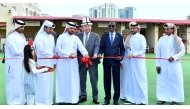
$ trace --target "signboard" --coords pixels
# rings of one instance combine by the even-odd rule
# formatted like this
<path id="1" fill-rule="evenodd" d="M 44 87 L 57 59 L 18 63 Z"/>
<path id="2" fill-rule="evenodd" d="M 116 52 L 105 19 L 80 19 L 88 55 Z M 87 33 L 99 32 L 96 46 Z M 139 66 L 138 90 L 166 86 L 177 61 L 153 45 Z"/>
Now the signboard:
<path id="1" fill-rule="evenodd" d="M 67 22 L 62 22 L 62 27 L 65 27 Z M 77 26 L 77 22 L 72 22 L 75 23 Z"/>
<path id="2" fill-rule="evenodd" d="M 107 22 L 100 22 L 99 24 L 98 22 L 98 27 L 100 27 L 107 28 L 109 23 Z"/>
<path id="3" fill-rule="evenodd" d="M 0 27 L 0 29 L 6 29 L 6 27 Z"/>
<path id="4" fill-rule="evenodd" d="M 40 26 L 40 21 L 25 21 L 26 26 Z"/>
<path id="5" fill-rule="evenodd" d="M 147 28 L 147 24 L 139 24 L 140 26 L 140 28 Z"/>

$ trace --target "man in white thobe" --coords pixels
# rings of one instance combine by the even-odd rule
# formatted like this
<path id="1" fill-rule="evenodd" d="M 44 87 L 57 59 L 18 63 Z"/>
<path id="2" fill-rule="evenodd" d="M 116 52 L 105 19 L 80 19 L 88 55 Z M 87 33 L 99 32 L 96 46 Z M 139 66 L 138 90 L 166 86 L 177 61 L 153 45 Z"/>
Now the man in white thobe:
<path id="1" fill-rule="evenodd" d="M 134 22 L 130 22 L 129 25 L 130 30 L 131 32 L 130 36 L 128 36 L 126 40 L 126 44 L 127 48 L 128 56 L 127 55 L 128 60 L 126 63 L 126 70 L 125 72 L 129 78 L 127 78 L 128 80 L 126 84 L 127 90 L 124 96 L 125 96 L 126 100 L 124 103 L 125 104 L 136 103 L 134 104 L 144 105 L 148 104 L 148 89 L 147 78 L 146 63 L 145 59 L 135 58 L 133 57 L 145 57 L 146 45 L 146 41 L 145 37 L 141 34 L 139 33 L 140 31 L 140 27 L 138 23 Z"/>
<path id="2" fill-rule="evenodd" d="M 180 37 L 177 36 L 177 30 L 176 26 L 172 23 L 166 23 L 165 25 L 164 23 L 165 32 L 166 34 L 160 38 L 157 47 L 156 54 L 156 58 L 165 58 L 169 60 L 161 60 L 163 59 L 156 60 L 156 69 L 158 73 L 157 78 L 157 82 L 156 93 L 158 104 L 162 104 L 166 102 L 164 101 L 172 102 L 172 105 L 177 105 L 179 101 L 180 102 L 184 102 L 184 93 L 183 74 L 182 70 L 181 61 L 179 60 L 185 53 L 185 47 Z"/>
<path id="3" fill-rule="evenodd" d="M 65 103 L 78 104 L 79 99 L 79 95 L 80 83 L 78 59 L 74 57 L 78 56 L 77 55 L 77 50 L 79 50 L 83 56 L 89 58 L 88 53 L 87 51 L 78 37 L 75 35 L 74 34 L 76 27 L 74 23 L 72 22 L 68 22 L 66 25 L 66 27 L 64 33 L 59 36 L 57 40 L 56 51 L 60 57 L 68 57 L 70 58 L 61 59 L 57 60 L 56 73 L 56 102 L 60 104 L 61 105 Z"/>
<path id="4" fill-rule="evenodd" d="M 55 49 L 55 43 L 54 38 L 51 34 L 53 30 L 55 27 L 55 25 L 51 22 L 47 20 L 43 23 L 43 24 L 38 33 L 35 39 L 34 44 L 36 46 L 34 46 L 36 50 L 36 54 L 37 58 L 53 58 L 51 59 L 37 59 L 37 65 L 40 66 L 45 66 L 49 67 L 54 68 L 55 64 L 55 59 L 57 59 L 60 57 L 56 54 Z M 38 105 L 52 105 L 53 103 L 53 81 L 54 73 L 52 72 L 47 72 L 49 73 L 37 74 L 38 80 L 38 90 L 35 97 L 35 104 Z"/>
<path id="5" fill-rule="evenodd" d="M 24 88 L 23 83 L 24 75 L 25 71 L 23 65 L 24 51 L 23 53 L 24 48 L 27 43 L 25 37 L 23 33 L 24 31 L 25 24 L 23 21 L 19 20 L 15 20 L 14 25 L 8 35 L 6 39 L 5 48 L 5 59 L 8 58 L 13 58 L 5 60 L 5 67 L 6 85 L 6 96 L 7 104 L 10 105 L 21 105 L 25 104 Z"/>
<path id="6" fill-rule="evenodd" d="M 125 86 L 124 87 L 126 78 L 125 75 L 127 74 L 124 74 L 125 72 L 126 67 L 125 69 L 126 65 L 127 66 L 125 61 L 128 59 L 125 57 L 124 57 L 122 61 L 120 63 L 120 98 L 121 100 L 125 100 L 126 98 L 124 96 L 124 89 L 123 89 Z M 125 41 L 128 36 L 129 36 L 130 32 L 128 29 L 124 29 L 123 31 L 122 29 L 123 43 L 125 45 Z M 125 51 L 125 55 L 124 56 L 127 56 L 127 52 L 126 45 L 125 47 L 124 45 Z"/>

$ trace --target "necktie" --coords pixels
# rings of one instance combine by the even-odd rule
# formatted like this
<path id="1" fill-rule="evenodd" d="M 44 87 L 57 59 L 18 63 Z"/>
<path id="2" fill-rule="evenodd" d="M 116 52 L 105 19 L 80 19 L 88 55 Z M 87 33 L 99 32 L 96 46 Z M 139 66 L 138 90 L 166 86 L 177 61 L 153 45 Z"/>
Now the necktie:
<path id="1" fill-rule="evenodd" d="M 111 34 L 111 39 L 110 40 L 112 46 L 113 43 L 113 34 Z"/>
<path id="2" fill-rule="evenodd" d="M 85 48 L 87 46 L 88 38 L 88 34 L 86 34 L 85 43 Z"/>

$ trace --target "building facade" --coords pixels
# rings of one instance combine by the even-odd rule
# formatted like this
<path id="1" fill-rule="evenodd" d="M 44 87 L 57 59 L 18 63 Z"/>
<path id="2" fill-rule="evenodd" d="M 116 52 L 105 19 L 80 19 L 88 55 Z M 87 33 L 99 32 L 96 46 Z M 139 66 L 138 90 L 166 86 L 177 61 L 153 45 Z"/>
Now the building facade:
<path id="1" fill-rule="evenodd" d="M 46 13 L 41 13 L 41 16 L 53 16 Z"/>
<path id="2" fill-rule="evenodd" d="M 119 16 L 118 14 L 119 18 L 136 18 L 137 11 L 135 7 L 131 6 L 130 7 L 126 7 L 121 9 L 119 9 Z"/>
<path id="3" fill-rule="evenodd" d="M 89 9 L 89 16 L 92 18 L 119 18 L 118 13 L 118 7 L 114 4 L 108 3 L 103 4 L 105 5 L 96 6 Z"/>
<path id="4" fill-rule="evenodd" d="M 18 16 L 40 16 L 41 14 L 41 10 L 39 9 L 39 5 L 36 3 L 1 3 L 1 6 L 6 7 L 12 7 L 16 12 Z"/>
<path id="5" fill-rule="evenodd" d="M 76 15 L 72 15 L 72 17 L 79 17 L 77 18 L 81 17 L 85 17 L 85 15 L 81 14 L 74 14 Z"/>
<path id="6" fill-rule="evenodd" d="M 190 20 L 190 13 L 188 16 L 187 15 L 185 19 L 187 20 Z"/>

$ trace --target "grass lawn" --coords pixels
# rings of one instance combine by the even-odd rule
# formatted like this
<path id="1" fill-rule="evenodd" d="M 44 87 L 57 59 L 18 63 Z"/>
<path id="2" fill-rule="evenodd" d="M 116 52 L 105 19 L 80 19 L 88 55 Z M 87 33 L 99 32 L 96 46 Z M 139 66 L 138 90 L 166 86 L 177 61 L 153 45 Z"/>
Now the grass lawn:
<path id="1" fill-rule="evenodd" d="M 147 65 L 148 83 L 148 97 L 149 105 L 157 105 L 156 96 L 156 81 L 157 73 L 155 70 L 155 60 L 146 60 Z M 190 67 L 190 61 L 185 61 L 183 60 L 182 62 L 184 78 L 184 82 L 185 98 L 185 102 L 179 104 L 182 105 L 190 105 L 190 102 L 187 101 L 190 101 L 190 79 L 187 78 L 190 78 L 190 68 L 187 67 Z M 6 101 L 5 84 L 4 65 L 0 61 L 0 63 L 0 105 L 6 105 Z M 99 95 L 99 100 L 101 104 L 104 102 L 104 98 L 105 94 L 104 95 L 103 78 L 103 69 L 102 64 L 103 63 L 99 64 L 99 79 L 98 83 Z M 92 101 L 92 93 L 91 86 L 89 78 L 89 76 L 88 74 L 87 81 L 87 92 L 88 96 L 87 97 L 87 101 L 83 103 L 79 104 L 82 105 L 94 105 L 94 103 Z M 146 54 L 147 57 L 155 57 L 155 54 Z M 54 80 L 54 103 L 55 101 L 55 78 Z M 190 54 L 186 54 L 183 58 L 190 58 Z M 3 58 L 3 53 L 0 53 L 0 58 Z M 119 101 L 120 105 L 123 105 L 122 101 Z M 112 88 L 112 96 L 114 91 L 113 90 L 113 85 Z M 169 105 L 172 103 L 167 103 L 164 105 Z M 111 104 L 113 104 L 113 101 L 110 101 Z M 56 76 L 56 73 L 55 74 Z"/>

